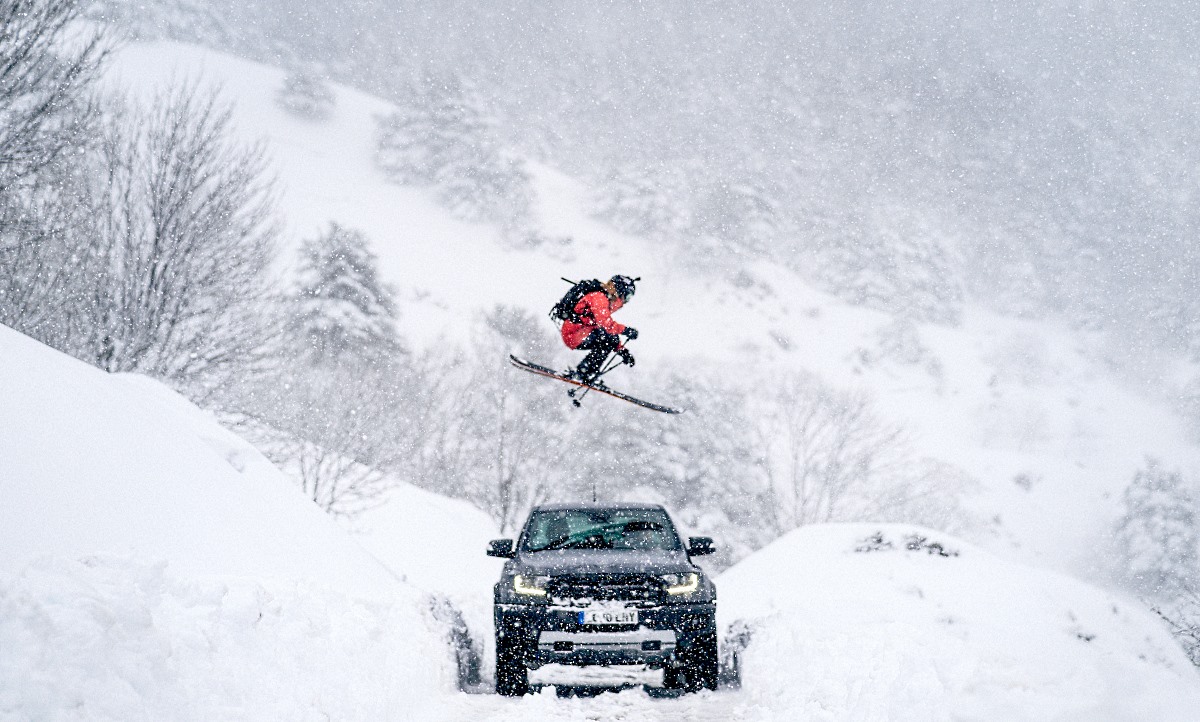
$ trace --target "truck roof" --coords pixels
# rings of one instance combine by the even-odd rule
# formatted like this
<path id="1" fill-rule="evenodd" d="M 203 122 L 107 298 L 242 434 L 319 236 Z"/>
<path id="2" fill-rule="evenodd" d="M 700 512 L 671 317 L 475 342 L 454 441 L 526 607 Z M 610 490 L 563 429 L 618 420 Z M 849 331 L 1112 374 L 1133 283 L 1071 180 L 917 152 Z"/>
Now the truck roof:
<path id="1" fill-rule="evenodd" d="M 552 511 L 581 509 L 652 509 L 665 510 L 663 506 L 659 504 L 640 502 L 561 502 L 536 505 L 533 510 L 547 510 Z"/>

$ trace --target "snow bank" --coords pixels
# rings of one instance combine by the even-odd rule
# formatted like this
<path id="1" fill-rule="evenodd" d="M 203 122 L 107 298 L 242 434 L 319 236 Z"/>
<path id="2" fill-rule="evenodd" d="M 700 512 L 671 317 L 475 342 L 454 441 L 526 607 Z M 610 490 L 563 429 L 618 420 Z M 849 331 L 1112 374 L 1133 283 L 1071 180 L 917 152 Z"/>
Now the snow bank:
<path id="1" fill-rule="evenodd" d="M 497 582 L 505 560 L 486 556 L 487 542 L 501 536 L 492 518 L 470 503 L 445 497 L 401 482 L 389 492 L 383 504 L 362 514 L 354 523 L 360 542 L 380 560 L 411 584 L 451 603 L 462 616 L 479 660 L 485 684 L 491 684 L 494 664 L 493 585 Z"/>
<path id="2" fill-rule="evenodd" d="M 980 549 L 933 531 L 901 525 L 829 525 L 798 529 L 730 569 L 718 579 L 721 624 L 747 623 L 750 643 L 741 656 L 743 689 L 764 707 L 763 719 L 860 720 L 1194 720 L 1200 705 L 1200 677 L 1156 618 L 1133 602 L 1063 576 L 1000 560 Z"/>
<path id="3" fill-rule="evenodd" d="M 108 375 L 0 325 L 0 371 L 6 386 L 4 403 L 0 405 L 0 535 L 0 569 L 15 570 L 43 555 L 74 558 L 103 552 L 169 561 L 179 572 L 299 580 L 331 585 L 350 593 L 376 595 L 391 593 L 396 584 L 386 570 L 251 447 L 185 400 L 151 379 Z"/>
<path id="4" fill-rule="evenodd" d="M 184 399 L 147 378 L 108 375 L 0 326 L 0 374 L 6 389 L 0 412 L 0 631 L 0 720 L 63 719 L 391 719 L 435 703 L 454 689 L 453 663 L 443 628 L 431 616 L 429 596 L 397 578 L 301 494 L 255 450 Z"/>
<path id="5" fill-rule="evenodd" d="M 470 503 L 426 491 L 406 483 L 398 483 L 387 495 L 382 504 L 361 514 L 353 523 L 359 540 L 383 563 L 419 588 L 444 595 L 455 600 L 484 600 L 491 614 L 492 586 L 498 579 L 504 560 L 486 556 L 488 542 L 501 536 L 492 518 Z"/>
<path id="6" fill-rule="evenodd" d="M 76 561 L 57 559 L 34 563 L 18 575 L 0 575 L 0 720 L 204 720 L 229 719 L 296 720 L 356 719 L 364 720 L 421 719 L 455 689 L 448 665 L 434 663 L 446 657 L 444 643 L 430 633 L 422 597 L 409 589 L 387 602 L 365 602 L 304 583 L 266 585 L 253 581 L 182 578 L 171 573 L 165 563 L 152 564 L 114 557 L 94 557 Z"/>

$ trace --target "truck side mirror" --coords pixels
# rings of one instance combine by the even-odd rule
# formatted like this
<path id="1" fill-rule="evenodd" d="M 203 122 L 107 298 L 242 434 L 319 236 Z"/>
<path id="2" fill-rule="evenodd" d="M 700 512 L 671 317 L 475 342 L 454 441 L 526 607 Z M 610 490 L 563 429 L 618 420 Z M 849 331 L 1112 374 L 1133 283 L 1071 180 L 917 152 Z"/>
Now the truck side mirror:
<path id="1" fill-rule="evenodd" d="M 487 556 L 506 558 L 513 558 L 515 555 L 513 548 L 513 539 L 497 539 L 489 542 L 489 548 L 487 552 Z"/>
<path id="2" fill-rule="evenodd" d="M 709 537 L 689 537 L 687 552 L 689 556 L 700 556 L 712 554 L 716 551 L 713 547 L 714 540 Z"/>

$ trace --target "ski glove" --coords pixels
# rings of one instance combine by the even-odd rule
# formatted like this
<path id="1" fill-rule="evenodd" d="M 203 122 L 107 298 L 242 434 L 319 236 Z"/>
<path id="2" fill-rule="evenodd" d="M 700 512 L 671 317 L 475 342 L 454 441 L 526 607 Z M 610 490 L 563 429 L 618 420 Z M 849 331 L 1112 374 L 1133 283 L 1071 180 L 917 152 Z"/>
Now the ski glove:
<path id="1" fill-rule="evenodd" d="M 628 350 L 624 349 L 619 349 L 617 353 L 626 365 L 627 364 L 631 367 L 635 365 L 635 360 L 632 354 Z"/>
<path id="2" fill-rule="evenodd" d="M 635 340 L 638 336 L 638 332 L 636 328 L 626 326 L 624 333 L 629 340 Z"/>

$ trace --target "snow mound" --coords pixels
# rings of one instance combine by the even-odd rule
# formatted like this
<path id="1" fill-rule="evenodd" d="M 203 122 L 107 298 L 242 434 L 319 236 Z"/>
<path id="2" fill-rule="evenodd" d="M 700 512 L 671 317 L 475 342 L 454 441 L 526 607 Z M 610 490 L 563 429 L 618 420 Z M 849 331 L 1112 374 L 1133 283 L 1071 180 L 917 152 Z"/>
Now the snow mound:
<path id="1" fill-rule="evenodd" d="M 398 579 L 313 504 L 254 449 L 183 398 L 148 378 L 106 374 L 0 326 L 0 375 L 7 389 L 0 410 L 0 645 L 0 720 L 61 719 L 111 720 L 306 719 L 399 719 L 444 702 L 455 685 L 453 656 L 429 595 Z"/>
<path id="2" fill-rule="evenodd" d="M 382 504 L 363 513 L 354 523 L 360 542 L 380 560 L 414 586 L 448 602 L 461 617 L 482 678 L 477 684 L 487 687 L 494 677 L 493 585 L 498 581 L 505 560 L 486 556 L 488 541 L 502 536 L 490 516 L 470 503 L 445 497 L 400 481 L 390 490 Z"/>
<path id="3" fill-rule="evenodd" d="M 449 666 L 429 663 L 446 657 L 443 643 L 429 632 L 427 613 L 416 593 L 397 594 L 391 602 L 365 602 L 305 583 L 266 585 L 248 580 L 201 580 L 177 577 L 165 565 L 113 557 L 93 557 L 79 561 L 49 560 L 31 565 L 18 575 L 0 574 L 0 720 L 187 720 L 240 719 L 283 720 L 351 719 L 376 720 L 421 718 L 419 710 L 435 706 L 455 689 Z"/>
<path id="4" fill-rule="evenodd" d="M 490 516 L 468 502 L 449 498 L 400 481 L 390 490 L 381 504 L 361 514 L 353 523 L 360 541 L 378 559 L 418 588 L 444 595 L 461 605 L 469 600 L 481 600 L 486 603 L 488 617 L 491 613 L 492 586 L 498 579 L 504 560 L 486 556 L 489 541 L 502 536 Z"/>
<path id="5" fill-rule="evenodd" d="M 1046 720 L 1193 720 L 1200 705 L 1200 677 L 1160 623 L 1138 603 L 1057 574 L 1009 562 L 942 534 L 909 525 L 819 525 L 793 531 L 719 576 L 721 622 L 739 632 L 745 647 L 740 653 L 742 688 L 764 705 L 764 718 L 828 720 L 940 720 L 963 719 Z"/>
<path id="6" fill-rule="evenodd" d="M 0 548 L 4 548 L 0 569 L 18 571 L 35 559 L 47 556 L 75 559 L 103 552 L 166 561 L 180 573 L 284 579 L 330 585 L 352 594 L 376 596 L 393 592 L 397 584 L 385 568 L 308 500 L 254 448 L 221 426 L 211 416 L 152 379 L 127 375 L 110 375 L 50 349 L 6 327 L 0 326 L 0 374 L 5 379 L 6 399 L 0 406 Z"/>

